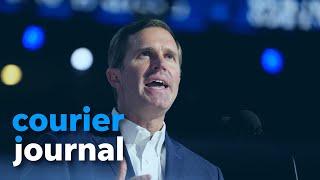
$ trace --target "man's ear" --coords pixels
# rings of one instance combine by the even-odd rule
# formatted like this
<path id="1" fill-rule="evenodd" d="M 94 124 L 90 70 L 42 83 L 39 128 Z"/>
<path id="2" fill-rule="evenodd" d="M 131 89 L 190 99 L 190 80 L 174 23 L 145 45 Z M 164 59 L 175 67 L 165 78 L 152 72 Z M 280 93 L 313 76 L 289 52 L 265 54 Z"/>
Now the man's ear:
<path id="1" fill-rule="evenodd" d="M 109 68 L 106 70 L 106 74 L 108 81 L 113 88 L 118 89 L 118 88 L 120 84 L 120 69 L 116 68 Z"/>

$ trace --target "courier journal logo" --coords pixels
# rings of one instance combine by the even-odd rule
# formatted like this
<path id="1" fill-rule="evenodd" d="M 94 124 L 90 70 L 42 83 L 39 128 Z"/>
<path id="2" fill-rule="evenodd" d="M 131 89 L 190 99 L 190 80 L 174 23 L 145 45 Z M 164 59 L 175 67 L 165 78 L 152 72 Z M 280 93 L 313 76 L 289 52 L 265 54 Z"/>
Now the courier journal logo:
<path id="1" fill-rule="evenodd" d="M 119 122 L 125 118 L 123 114 L 112 113 L 112 122 L 106 114 L 97 114 L 90 118 L 90 106 L 83 106 L 83 114 L 50 114 L 48 118 L 42 114 L 34 114 L 30 116 L 26 114 L 18 114 L 13 117 L 12 124 L 14 129 L 21 134 L 31 130 L 37 133 L 40 133 L 49 129 L 51 132 L 63 132 L 76 133 L 76 131 L 89 131 L 93 130 L 101 132 L 114 131 L 114 132 L 119 131 Z M 14 168 L 20 165 L 24 156 L 28 161 L 37 161 L 44 157 L 48 161 L 72 161 L 72 151 L 78 151 L 78 161 L 85 161 L 86 159 L 85 153 L 87 149 L 89 152 L 89 161 L 96 161 L 96 155 L 99 161 L 114 161 L 114 148 L 112 144 L 104 143 L 98 145 L 99 150 L 98 154 L 94 144 L 90 143 L 68 143 L 64 144 L 58 143 L 51 144 L 46 142 L 44 146 L 36 143 L 27 144 L 23 149 L 22 143 L 23 139 L 21 135 L 17 135 L 15 138 L 16 143 L 15 146 L 15 159 L 12 163 Z M 117 136 L 116 144 L 117 148 L 116 153 L 116 160 L 120 161 L 123 160 L 123 136 Z M 82 127 L 77 126 L 77 122 L 82 121 Z M 52 146 L 55 150 L 55 153 L 52 152 Z M 64 153 L 62 153 L 62 149 L 64 149 Z"/>

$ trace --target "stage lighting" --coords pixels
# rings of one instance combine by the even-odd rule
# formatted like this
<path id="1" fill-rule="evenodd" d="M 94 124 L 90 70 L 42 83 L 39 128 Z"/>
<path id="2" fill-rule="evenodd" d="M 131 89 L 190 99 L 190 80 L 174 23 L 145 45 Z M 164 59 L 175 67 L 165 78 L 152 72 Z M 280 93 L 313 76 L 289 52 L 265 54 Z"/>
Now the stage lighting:
<path id="1" fill-rule="evenodd" d="M 72 0 L 70 1 L 71 5 L 71 8 L 75 11 L 87 12 L 91 12 L 95 10 L 98 4 L 98 1 L 96 0 Z"/>
<path id="2" fill-rule="evenodd" d="M 79 48 L 74 51 L 71 56 L 71 63 L 72 67 L 76 69 L 77 70 L 84 71 L 90 68 L 93 62 L 93 56 L 89 49 L 82 47 L 83 48 Z"/>
<path id="3" fill-rule="evenodd" d="M 104 11 L 115 14 L 126 13 L 130 13 L 131 11 L 128 0 L 101 0 L 100 3 L 100 8 Z"/>
<path id="4" fill-rule="evenodd" d="M 16 65 L 12 64 L 5 65 L 1 72 L 1 81 L 6 85 L 10 86 L 15 85 L 21 81 L 22 77 L 22 72 L 20 68 Z"/>
<path id="5" fill-rule="evenodd" d="M 10 14 L 15 13 L 20 10 L 23 6 L 23 4 L 22 0 L 0 0 L 0 12 L 6 13 Z"/>
<path id="6" fill-rule="evenodd" d="M 213 20 L 219 22 L 226 22 L 229 18 L 229 13 L 230 15 L 229 8 L 229 7 L 227 3 L 222 1 L 221 2 L 217 2 L 213 4 L 211 8 L 210 15 L 212 19 Z"/>
<path id="7" fill-rule="evenodd" d="M 277 50 L 276 49 L 268 48 L 267 50 L 266 48 L 262 54 L 261 59 L 261 64 L 264 71 L 270 74 L 274 74 L 273 75 L 277 74 L 281 72 L 283 68 L 283 57 L 281 53 Z"/>
<path id="8" fill-rule="evenodd" d="M 112 24 L 121 25 L 126 24 L 133 21 L 134 20 L 133 13 L 129 4 L 129 0 L 101 0 L 99 4 L 99 8 L 95 11 L 94 16 L 97 21 L 101 23 L 109 25 Z"/>
<path id="9" fill-rule="evenodd" d="M 14 4 L 12 5 L 18 4 L 22 2 L 22 0 L 5 0 L 5 2 L 11 5 Z"/>
<path id="10" fill-rule="evenodd" d="M 22 41 L 23 46 L 27 49 L 33 51 L 34 51 L 42 47 L 44 43 L 45 39 L 45 35 L 44 31 L 41 27 L 32 25 L 33 26 L 28 26 L 25 30 L 23 34 Z"/>
<path id="11" fill-rule="evenodd" d="M 48 7 L 49 8 L 57 8 L 62 4 L 64 0 L 36 0 L 36 3 L 40 4 L 38 5 L 43 5 Z"/>
<path id="12" fill-rule="evenodd" d="M 191 9 L 190 5 L 188 1 L 181 0 L 174 2 L 174 3 L 171 8 L 171 15 L 174 20 L 179 21 L 184 21 L 188 19 L 190 15 Z"/>
<path id="13" fill-rule="evenodd" d="M 154 16 L 159 17 L 164 16 L 169 9 L 169 5 L 167 1 L 168 0 L 152 0 L 154 1 L 146 0 L 137 0 L 133 1 L 128 1 L 130 2 L 129 6 L 130 5 L 132 10 L 135 14 L 140 15 Z"/>
<path id="14" fill-rule="evenodd" d="M 176 0 L 178 1 L 173 2 L 173 4 L 171 7 L 170 16 L 167 17 L 167 21 L 170 26 L 174 29 L 178 31 L 185 31 L 198 33 L 203 31 L 207 28 L 207 24 L 204 18 L 207 16 L 206 11 L 196 8 L 200 6 L 198 2 L 196 1 L 180 0 Z"/>
<path id="15" fill-rule="evenodd" d="M 72 15 L 72 10 L 70 6 L 70 2 L 63 0 L 36 0 L 37 5 L 38 3 L 37 10 L 37 14 L 38 12 L 39 16 L 49 18 L 62 20 L 70 18 Z"/>

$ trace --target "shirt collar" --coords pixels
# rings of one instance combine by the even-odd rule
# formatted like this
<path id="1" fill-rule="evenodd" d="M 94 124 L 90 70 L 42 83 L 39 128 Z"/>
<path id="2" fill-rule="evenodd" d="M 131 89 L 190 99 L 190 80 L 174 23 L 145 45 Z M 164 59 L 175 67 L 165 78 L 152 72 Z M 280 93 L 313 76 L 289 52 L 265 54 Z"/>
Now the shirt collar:
<path id="1" fill-rule="evenodd" d="M 153 133 L 153 134 L 146 129 L 131 121 L 125 118 L 124 120 L 120 121 L 120 131 L 124 139 L 126 145 L 127 144 L 135 144 L 137 145 L 146 144 L 149 140 L 153 146 L 154 144 L 155 149 L 158 154 L 160 154 L 162 146 L 164 145 L 166 126 L 166 125 L 163 121 L 163 125 L 160 131 L 157 131 Z M 119 114 L 115 107 L 114 109 L 113 107 L 112 114 Z"/>

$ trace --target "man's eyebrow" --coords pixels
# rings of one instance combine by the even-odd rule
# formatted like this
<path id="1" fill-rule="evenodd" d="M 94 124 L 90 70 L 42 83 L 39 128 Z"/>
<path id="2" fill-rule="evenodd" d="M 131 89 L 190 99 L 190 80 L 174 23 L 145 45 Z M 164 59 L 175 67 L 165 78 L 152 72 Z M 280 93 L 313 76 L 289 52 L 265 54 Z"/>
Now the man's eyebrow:
<path id="1" fill-rule="evenodd" d="M 169 53 L 174 56 L 178 56 L 178 53 L 170 48 L 166 47 L 165 49 L 164 47 L 165 52 Z"/>
<path id="2" fill-rule="evenodd" d="M 152 52 L 156 52 L 156 50 L 154 48 L 150 47 L 144 47 L 140 48 L 136 51 L 140 52 L 145 51 Z M 170 48 L 166 47 L 162 49 L 164 49 L 164 52 L 172 54 L 173 56 L 177 56 L 179 54 Z"/>
<path id="3" fill-rule="evenodd" d="M 143 47 L 138 49 L 139 52 L 144 51 L 155 51 L 154 48 L 150 47 Z"/>

